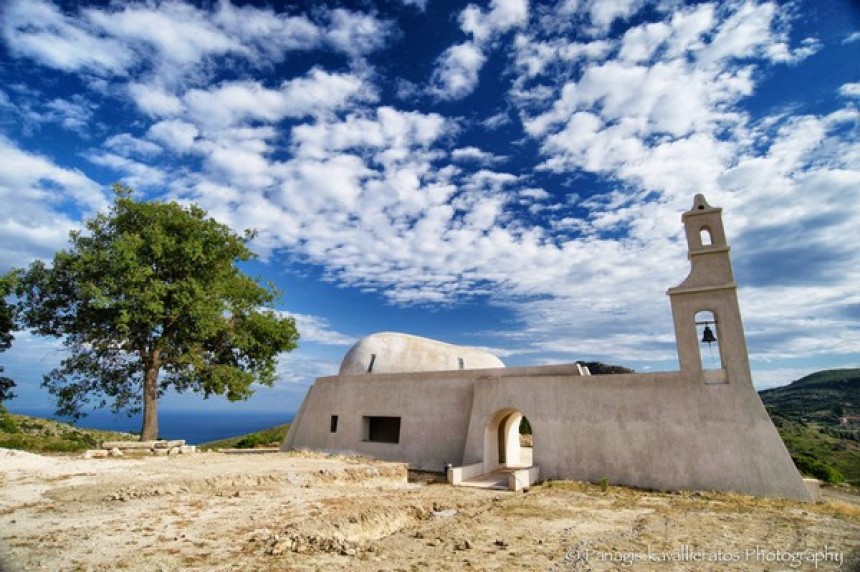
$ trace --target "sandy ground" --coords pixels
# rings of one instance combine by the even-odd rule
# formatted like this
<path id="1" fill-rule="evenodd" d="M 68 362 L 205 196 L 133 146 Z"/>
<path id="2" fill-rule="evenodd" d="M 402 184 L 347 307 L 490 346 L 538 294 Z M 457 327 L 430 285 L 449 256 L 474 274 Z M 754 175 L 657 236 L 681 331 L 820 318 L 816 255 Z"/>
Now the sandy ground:
<path id="1" fill-rule="evenodd" d="M 101 459 L 41 456 L 0 449 L 0 568 L 12 570 L 442 570 L 860 570 L 860 507 L 849 498 L 809 504 L 716 494 L 667 494 L 574 483 L 550 483 L 521 494 L 452 487 L 413 475 L 407 483 L 405 466 L 360 459 L 291 454 L 235 455 L 208 453 L 190 456 Z"/>

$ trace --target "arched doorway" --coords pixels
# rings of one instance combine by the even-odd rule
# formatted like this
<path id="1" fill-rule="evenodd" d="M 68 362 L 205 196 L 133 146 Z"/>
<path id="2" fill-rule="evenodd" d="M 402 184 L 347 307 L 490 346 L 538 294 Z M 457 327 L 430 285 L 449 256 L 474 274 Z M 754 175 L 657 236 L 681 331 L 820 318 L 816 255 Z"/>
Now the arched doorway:
<path id="1" fill-rule="evenodd" d="M 498 411 L 492 415 L 486 427 L 484 445 L 484 472 L 488 473 L 503 468 L 520 468 L 532 466 L 533 462 L 533 454 L 534 436 L 532 432 L 531 424 L 521 411 L 511 408 L 506 408 Z"/>

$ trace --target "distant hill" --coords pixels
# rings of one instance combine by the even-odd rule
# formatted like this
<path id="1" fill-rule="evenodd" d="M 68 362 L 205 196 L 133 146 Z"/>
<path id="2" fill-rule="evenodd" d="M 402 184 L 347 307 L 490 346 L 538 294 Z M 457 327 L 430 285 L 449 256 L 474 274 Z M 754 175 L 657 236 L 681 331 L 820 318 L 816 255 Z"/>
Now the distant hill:
<path id="1" fill-rule="evenodd" d="M 844 417 L 860 416 L 860 369 L 839 369 L 815 372 L 786 386 L 761 391 L 760 396 L 767 406 L 782 413 L 796 417 L 800 420 L 819 422 L 834 426 L 841 425 Z"/>
<path id="2" fill-rule="evenodd" d="M 860 485 L 860 369 L 841 369 L 820 371 L 799 379 L 788 385 L 759 392 L 762 400 L 797 465 L 802 471 L 820 478 L 827 473 L 820 467 L 814 466 L 816 462 L 839 472 L 849 484 Z"/>

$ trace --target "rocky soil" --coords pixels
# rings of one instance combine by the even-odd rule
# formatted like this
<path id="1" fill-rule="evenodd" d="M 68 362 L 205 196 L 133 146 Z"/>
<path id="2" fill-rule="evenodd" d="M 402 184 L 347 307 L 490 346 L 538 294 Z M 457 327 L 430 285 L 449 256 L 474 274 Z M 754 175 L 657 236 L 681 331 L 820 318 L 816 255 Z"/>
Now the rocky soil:
<path id="1" fill-rule="evenodd" d="M 849 494 L 814 504 L 759 499 L 725 494 L 668 494 L 554 481 L 521 494 L 452 487 L 414 473 L 407 483 L 405 466 L 366 459 L 283 453 L 231 455 L 210 453 L 189 456 L 93 459 L 42 456 L 0 449 L 0 569 L 7 570 L 562 570 L 860 570 L 860 507 Z"/>

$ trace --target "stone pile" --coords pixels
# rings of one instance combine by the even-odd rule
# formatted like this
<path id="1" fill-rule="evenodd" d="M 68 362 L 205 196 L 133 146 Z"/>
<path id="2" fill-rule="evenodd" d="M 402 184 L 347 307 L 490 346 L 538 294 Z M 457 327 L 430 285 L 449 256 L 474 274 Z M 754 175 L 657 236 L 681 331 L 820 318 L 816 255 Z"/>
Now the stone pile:
<path id="1" fill-rule="evenodd" d="M 154 440 L 150 441 L 105 441 L 100 449 L 93 449 L 85 451 L 83 455 L 84 459 L 111 457 L 121 457 L 129 454 L 144 455 L 148 454 L 168 456 L 183 454 L 193 454 L 197 452 L 195 445 L 186 445 L 185 440 Z"/>

